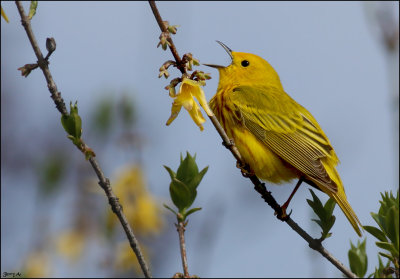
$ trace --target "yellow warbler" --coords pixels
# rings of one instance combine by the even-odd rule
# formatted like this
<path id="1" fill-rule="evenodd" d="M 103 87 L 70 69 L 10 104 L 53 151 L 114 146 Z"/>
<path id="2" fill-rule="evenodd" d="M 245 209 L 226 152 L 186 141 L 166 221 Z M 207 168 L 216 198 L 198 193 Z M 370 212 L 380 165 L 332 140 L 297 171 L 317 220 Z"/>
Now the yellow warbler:
<path id="1" fill-rule="evenodd" d="M 285 210 L 294 193 L 303 181 L 321 190 L 334 199 L 346 216 L 357 233 L 361 237 L 360 222 L 347 200 L 342 182 L 335 167 L 339 161 L 330 142 L 317 122 L 312 115 L 285 92 L 281 84 L 279 76 L 269 63 L 257 55 L 246 53 L 234 52 L 222 43 L 218 42 L 228 53 L 233 61 L 228 67 L 209 64 L 204 65 L 219 69 L 220 78 L 217 92 L 210 102 L 210 107 L 225 130 L 228 136 L 233 140 L 243 159 L 254 173 L 261 179 L 275 183 L 286 182 L 299 177 L 299 183 L 283 207 Z"/>

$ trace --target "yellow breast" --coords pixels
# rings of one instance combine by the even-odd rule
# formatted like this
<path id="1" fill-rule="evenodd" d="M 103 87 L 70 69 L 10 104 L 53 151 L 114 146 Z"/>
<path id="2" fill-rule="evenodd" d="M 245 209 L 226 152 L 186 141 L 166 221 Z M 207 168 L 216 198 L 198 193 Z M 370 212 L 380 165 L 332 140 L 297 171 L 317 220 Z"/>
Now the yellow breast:
<path id="1" fill-rule="evenodd" d="M 245 127 L 235 118 L 235 109 L 228 96 L 225 92 L 228 92 L 229 89 L 225 91 L 218 91 L 216 95 L 210 100 L 210 107 L 223 127 L 227 134 L 234 142 L 244 160 L 250 167 L 253 172 L 261 179 L 269 181 L 273 183 L 281 183 L 289 181 L 299 176 L 297 171 L 292 167 L 281 159 L 267 147 L 264 143 L 259 140 Z"/>

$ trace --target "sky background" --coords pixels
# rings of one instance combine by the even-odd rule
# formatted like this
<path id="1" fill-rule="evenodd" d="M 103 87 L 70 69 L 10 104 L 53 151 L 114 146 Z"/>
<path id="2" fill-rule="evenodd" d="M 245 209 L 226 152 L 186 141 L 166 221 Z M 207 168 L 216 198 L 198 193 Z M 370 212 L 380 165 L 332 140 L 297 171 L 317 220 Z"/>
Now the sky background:
<path id="1" fill-rule="evenodd" d="M 54 37 L 58 48 L 51 57 L 50 71 L 66 103 L 77 100 L 83 123 L 83 139 L 94 149 L 106 175 L 110 176 L 131 155 L 99 150 L 90 135 L 85 135 L 88 116 L 95 100 L 110 91 L 121 94 L 125 91 L 132 92 L 136 107 L 137 127 L 145 142 L 141 155 L 150 191 L 156 196 L 168 201 L 170 177 L 161 165 L 177 168 L 181 151 L 196 153 L 199 168 L 209 165 L 209 169 L 199 188 L 194 206 L 204 209 L 191 217 L 186 235 L 189 272 L 203 277 L 338 277 L 341 273 L 327 261 L 309 248 L 306 242 L 286 225 L 275 218 L 271 209 L 254 190 L 250 181 L 242 177 L 233 157 L 221 144 L 221 140 L 208 118 L 201 133 L 184 109 L 170 126 L 164 126 L 170 114 L 172 100 L 164 88 L 170 82 L 157 76 L 162 63 L 172 58 L 171 52 L 156 48 L 160 31 L 147 2 L 39 2 L 37 13 L 32 22 L 32 28 L 44 54 L 46 37 Z M 398 189 L 397 137 L 393 131 L 393 79 L 393 69 L 376 32 L 376 22 L 365 14 L 373 3 L 347 2 L 159 2 L 158 7 L 162 17 L 173 25 L 181 25 L 173 39 L 180 55 L 189 52 L 202 63 L 228 65 L 231 59 L 214 40 L 220 40 L 235 51 L 254 53 L 269 61 L 279 74 L 285 91 L 313 114 L 329 138 L 341 162 L 338 168 L 350 203 L 362 224 L 374 225 L 369 213 L 378 211 L 379 192 Z M 43 74 L 36 69 L 27 79 L 21 76 L 18 67 L 37 61 L 20 21 L 14 2 L 1 2 L 10 20 L 8 25 L 1 19 L 1 142 L 2 153 L 1 184 L 1 272 L 17 271 L 30 244 L 30 232 L 38 228 L 31 213 L 36 204 L 35 166 L 27 163 L 20 168 L 7 158 L 29 153 L 34 157 L 39 156 L 47 146 L 40 143 L 42 138 L 53 137 L 62 143 L 67 153 L 81 155 L 67 138 L 59 122 L 60 116 L 49 95 Z M 347 250 L 358 238 L 342 212 L 335 208 L 336 222 L 333 228 L 333 236 L 324 242 L 327 249 L 348 267 Z M 306 199 L 311 197 L 306 185 L 302 185 L 291 203 L 292 218 L 315 237 L 320 237 L 319 231 L 311 221 L 312 215 Z M 153 276 L 170 276 L 181 269 L 177 235 L 172 235 L 167 251 L 157 258 L 161 263 L 153 268 Z M 62 217 L 69 212 L 68 203 L 69 194 L 67 190 L 58 196 L 47 210 L 53 214 L 54 230 L 65 225 Z M 59 267 L 54 276 L 106 276 L 94 267 L 87 266 L 70 269 Z M 280 186 L 266 184 L 280 204 L 285 201 L 295 186 L 294 182 Z M 214 95 L 218 84 L 218 72 L 201 65 L 198 69 L 211 73 L 212 78 L 204 89 L 208 100 Z M 372 237 L 367 235 L 370 274 L 377 263 L 377 251 Z M 395 9 L 398 21 L 398 3 L 385 3 Z M 170 218 L 166 226 L 173 232 L 173 224 Z M 180 74 L 172 68 L 171 79 Z M 319 198 L 327 199 L 320 192 Z"/>

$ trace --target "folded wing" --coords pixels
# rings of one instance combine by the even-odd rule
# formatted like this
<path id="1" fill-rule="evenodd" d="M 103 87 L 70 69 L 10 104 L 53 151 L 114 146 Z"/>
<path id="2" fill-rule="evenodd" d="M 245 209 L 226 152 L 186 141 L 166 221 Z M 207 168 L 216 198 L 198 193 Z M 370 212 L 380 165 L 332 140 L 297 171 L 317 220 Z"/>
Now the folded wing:
<path id="1" fill-rule="evenodd" d="M 304 174 L 309 179 L 324 187 L 332 193 L 337 193 L 337 185 L 329 176 L 321 160 L 332 160 L 336 166 L 338 160 L 329 141 L 316 121 L 308 111 L 292 99 L 289 95 L 277 88 L 264 86 L 240 86 L 233 89 L 229 97 L 234 105 L 236 110 L 235 114 L 238 120 L 260 140 L 264 143 L 281 158 Z"/>

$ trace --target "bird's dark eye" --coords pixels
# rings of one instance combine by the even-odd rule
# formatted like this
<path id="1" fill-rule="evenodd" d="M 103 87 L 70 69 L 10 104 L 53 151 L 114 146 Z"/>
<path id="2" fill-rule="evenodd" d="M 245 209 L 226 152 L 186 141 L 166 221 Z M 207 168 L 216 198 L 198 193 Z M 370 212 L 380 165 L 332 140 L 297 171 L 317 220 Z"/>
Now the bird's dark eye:
<path id="1" fill-rule="evenodd" d="M 245 67 L 249 66 L 249 64 L 250 64 L 248 60 L 243 60 L 241 63 L 242 66 Z"/>

